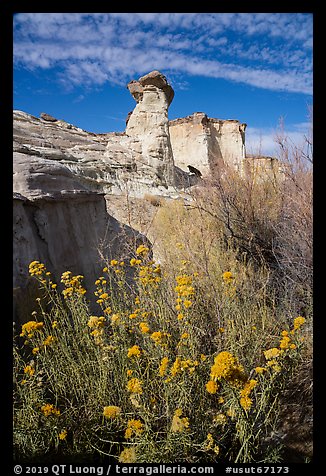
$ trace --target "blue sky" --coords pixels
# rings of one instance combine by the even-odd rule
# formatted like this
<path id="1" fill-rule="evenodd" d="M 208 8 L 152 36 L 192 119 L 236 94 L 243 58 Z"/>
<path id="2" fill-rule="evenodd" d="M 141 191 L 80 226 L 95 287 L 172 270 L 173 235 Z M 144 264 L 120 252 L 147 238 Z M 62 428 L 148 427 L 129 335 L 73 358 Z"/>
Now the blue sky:
<path id="1" fill-rule="evenodd" d="M 311 126 L 312 85 L 313 79 L 312 69 L 313 15 L 308 13 L 19 13 L 14 15 L 14 108 L 39 116 L 43 111 L 91 132 L 124 131 L 126 114 L 134 108 L 135 102 L 126 87 L 128 82 L 156 69 L 162 72 L 174 88 L 175 96 L 169 110 L 170 120 L 200 111 L 220 119 L 236 119 L 247 124 L 246 139 L 247 153 L 263 153 L 271 156 L 276 152 L 275 135 L 281 119 L 290 141 L 299 145 Z"/>

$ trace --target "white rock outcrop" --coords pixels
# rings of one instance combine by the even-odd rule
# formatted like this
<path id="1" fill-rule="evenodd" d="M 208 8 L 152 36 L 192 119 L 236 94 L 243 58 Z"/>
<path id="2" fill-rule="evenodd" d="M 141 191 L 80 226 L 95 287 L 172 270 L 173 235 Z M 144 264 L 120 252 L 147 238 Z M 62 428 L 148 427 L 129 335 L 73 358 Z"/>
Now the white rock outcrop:
<path id="1" fill-rule="evenodd" d="M 170 137 L 175 165 L 186 171 L 189 165 L 199 170 L 203 177 L 211 177 L 218 174 L 227 167 L 240 171 L 242 162 L 245 157 L 245 133 L 246 124 L 242 124 L 238 121 L 234 120 L 221 120 L 213 118 L 208 118 L 206 114 L 199 112 L 186 117 L 170 121 L 169 125 Z"/>
<path id="2" fill-rule="evenodd" d="M 136 81 L 132 81 L 128 84 L 128 88 L 137 103 L 135 108 L 129 117 L 125 131 L 126 135 L 139 143 L 139 153 L 138 160 L 146 165 L 151 167 L 163 184 L 169 186 L 175 184 L 173 155 L 170 141 L 168 115 L 168 108 L 174 96 L 173 89 L 168 83 L 164 75 L 157 71 L 152 72 L 140 78 Z"/>
<path id="3" fill-rule="evenodd" d="M 101 167 L 86 168 L 93 163 L 97 154 L 104 155 L 103 138 L 93 139 L 91 134 L 70 128 L 52 121 L 45 123 L 27 114 L 18 112 L 15 116 L 14 127 L 13 182 L 13 276 L 14 298 L 14 318 L 17 323 L 21 323 L 30 318 L 30 312 L 35 309 L 35 299 L 37 292 L 35 280 L 28 276 L 28 266 L 31 261 L 38 260 L 44 263 L 52 274 L 54 280 L 59 284 L 62 272 L 67 271 L 85 276 L 84 284 L 89 291 L 92 305 L 96 307 L 95 299 L 92 295 L 95 280 L 101 275 L 104 262 L 99 255 L 99 248 L 106 259 L 116 258 L 127 259 L 131 257 L 131 252 L 139 244 L 148 240 L 130 227 L 119 222 L 107 210 L 107 203 L 97 172 Z M 81 172 L 73 166 L 83 160 L 86 171 L 81 167 Z M 76 157 L 75 153 L 82 154 L 80 158 Z"/>
<path id="4" fill-rule="evenodd" d="M 135 248 L 136 244 L 147 240 L 129 226 L 123 225 L 113 217 L 116 201 L 112 198 L 127 195 L 137 200 L 147 194 L 153 197 L 160 195 L 168 198 L 185 197 L 184 191 L 204 179 L 221 173 L 230 166 L 242 173 L 252 173 L 253 168 L 271 171 L 278 167 L 273 159 L 253 161 L 245 157 L 245 125 L 235 120 L 221 120 L 207 117 L 205 113 L 195 113 L 189 117 L 168 121 L 168 110 L 175 93 L 163 74 L 156 70 L 148 74 L 128 84 L 128 88 L 136 102 L 135 109 L 128 116 L 125 132 L 98 134 L 89 132 L 42 112 L 39 118 L 21 111 L 15 111 L 13 124 L 14 146 L 13 188 L 14 194 L 14 285 L 20 306 L 24 299 L 24 293 L 29 286 L 28 265 L 33 260 L 43 260 L 58 281 L 63 271 L 69 270 L 78 274 L 84 274 L 87 286 L 92 287 L 103 265 L 98 253 L 98 247 L 102 245 L 107 257 L 120 256 Z"/>

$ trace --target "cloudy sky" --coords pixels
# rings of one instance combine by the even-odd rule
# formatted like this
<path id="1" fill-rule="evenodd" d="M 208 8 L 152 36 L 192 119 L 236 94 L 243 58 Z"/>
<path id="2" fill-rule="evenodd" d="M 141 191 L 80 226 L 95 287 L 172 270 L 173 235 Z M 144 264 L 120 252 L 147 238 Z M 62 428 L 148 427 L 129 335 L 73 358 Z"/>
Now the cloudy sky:
<path id="1" fill-rule="evenodd" d="M 169 118 L 173 119 L 200 111 L 219 119 L 236 119 L 247 124 L 247 152 L 273 154 L 276 148 L 274 137 L 281 120 L 290 139 L 297 144 L 310 127 L 309 113 L 312 102 L 312 31 L 313 15 L 307 13 L 19 13 L 14 15 L 14 108 L 39 116 L 43 111 L 92 132 L 124 131 L 126 114 L 134 108 L 135 102 L 126 88 L 128 82 L 156 69 L 163 73 L 175 90 L 175 96 L 169 110 Z"/>

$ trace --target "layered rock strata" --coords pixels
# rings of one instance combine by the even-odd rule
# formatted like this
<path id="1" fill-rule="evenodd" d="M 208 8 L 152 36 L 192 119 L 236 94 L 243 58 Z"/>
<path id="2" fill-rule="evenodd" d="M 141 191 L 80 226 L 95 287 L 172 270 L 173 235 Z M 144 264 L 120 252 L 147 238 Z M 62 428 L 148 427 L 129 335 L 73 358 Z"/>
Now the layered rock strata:
<path id="1" fill-rule="evenodd" d="M 245 132 L 246 124 L 242 124 L 236 120 L 221 120 L 213 118 L 208 118 L 206 114 L 198 112 L 186 117 L 170 121 L 169 126 L 171 144 L 174 158 L 175 165 L 186 171 L 189 165 L 199 170 L 203 177 L 210 177 L 220 173 L 226 166 L 241 172 L 242 161 L 245 157 Z"/>
<path id="2" fill-rule="evenodd" d="M 220 173 L 227 166 L 246 174 L 255 161 L 245 160 L 245 124 L 232 120 L 225 121 L 209 118 L 203 112 L 172 121 L 168 121 L 168 110 L 175 93 L 163 74 L 156 70 L 128 84 L 128 88 L 136 102 L 135 110 L 127 116 L 125 133 L 94 134 L 42 112 L 39 118 L 21 111 L 14 111 L 14 286 L 19 296 L 20 304 L 29 280 L 27 272 L 29 263 L 34 260 L 44 261 L 58 281 L 62 272 L 66 270 L 85 275 L 87 286 L 92 286 L 103 264 L 99 258 L 98 247 L 102 247 L 107 257 L 124 255 L 128 249 L 134 249 L 135 242 L 146 241 L 144 237 L 128 226 L 120 224 L 112 215 L 118 215 L 115 197 L 133 197 L 136 201 L 147 195 L 153 199 L 158 195 L 170 199 L 180 197 L 187 198 L 183 192 L 193 185 L 203 183 L 202 179 Z M 260 170 L 265 166 L 270 171 L 276 164 L 269 160 L 256 163 Z M 131 201 L 127 201 L 128 214 Z"/>
<path id="3" fill-rule="evenodd" d="M 173 154 L 170 141 L 168 115 L 168 108 L 174 96 L 174 92 L 172 88 L 168 83 L 164 75 L 157 71 L 154 71 L 142 77 L 137 81 L 132 81 L 128 84 L 128 88 L 137 103 L 135 108 L 129 118 L 127 123 L 125 132 L 138 146 L 138 153 L 137 162 L 141 161 L 145 165 L 150 166 L 155 174 L 164 185 L 172 187 L 175 183 Z"/>
<path id="4" fill-rule="evenodd" d="M 52 274 L 54 280 L 59 284 L 61 273 L 68 270 L 75 274 L 81 274 L 85 276 L 84 284 L 90 292 L 92 306 L 96 306 L 95 299 L 92 295 L 95 280 L 101 275 L 104 263 L 112 258 L 130 259 L 137 245 L 148 240 L 134 229 L 121 223 L 108 213 L 104 193 L 100 190 L 90 190 L 89 180 L 79 181 L 77 175 L 66 166 L 67 155 L 58 146 L 69 139 L 64 135 L 54 138 L 55 146 L 52 150 L 52 156 L 47 155 L 45 144 L 49 137 L 43 137 L 43 145 L 39 147 L 35 136 L 28 134 L 26 144 L 18 143 L 15 148 L 13 166 L 14 170 L 13 181 L 14 198 L 13 219 L 13 270 L 14 302 L 14 320 L 20 324 L 30 318 L 30 313 L 35 307 L 35 298 L 38 294 L 35 281 L 28 276 L 28 266 L 31 261 L 38 260 L 44 263 Z M 77 135 L 83 145 L 84 134 Z"/>

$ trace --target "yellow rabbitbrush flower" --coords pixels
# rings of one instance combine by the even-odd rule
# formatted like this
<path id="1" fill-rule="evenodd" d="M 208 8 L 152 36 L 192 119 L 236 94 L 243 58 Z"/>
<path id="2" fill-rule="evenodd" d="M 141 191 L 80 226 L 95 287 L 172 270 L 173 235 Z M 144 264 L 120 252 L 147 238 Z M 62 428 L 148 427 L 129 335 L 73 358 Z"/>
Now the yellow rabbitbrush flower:
<path id="1" fill-rule="evenodd" d="M 177 433 L 177 432 L 181 433 L 184 431 L 189 429 L 189 420 L 186 416 L 181 418 L 182 412 L 183 414 L 182 409 L 179 408 L 175 410 L 174 415 L 172 420 L 171 429 L 172 432 Z"/>
<path id="2" fill-rule="evenodd" d="M 97 329 L 102 328 L 105 326 L 105 322 L 106 320 L 104 316 L 96 317 L 98 316 L 90 316 L 90 317 L 87 324 L 91 329 Z"/>
<path id="3" fill-rule="evenodd" d="M 50 335 L 43 341 L 43 345 L 44 347 L 48 347 L 50 346 L 55 342 L 55 338 L 51 335 Z"/>
<path id="4" fill-rule="evenodd" d="M 215 381 L 218 380 L 224 379 L 232 383 L 237 384 L 242 381 L 246 380 L 246 376 L 243 367 L 239 363 L 236 357 L 235 357 L 230 353 L 226 351 L 221 351 L 214 359 L 214 363 L 211 369 L 211 379 Z"/>
<path id="5" fill-rule="evenodd" d="M 219 388 L 216 382 L 212 380 L 211 380 L 206 383 L 206 388 L 207 392 L 211 394 L 215 394 Z"/>
<path id="6" fill-rule="evenodd" d="M 111 405 L 109 406 L 105 406 L 103 409 L 103 414 L 105 418 L 111 419 L 115 418 L 121 414 L 121 408 L 118 406 Z"/>
<path id="7" fill-rule="evenodd" d="M 149 250 L 149 248 L 142 244 L 143 245 L 141 245 L 136 249 L 136 253 L 137 255 L 146 256 L 148 254 Z"/>
<path id="8" fill-rule="evenodd" d="M 164 332 L 160 331 L 156 331 L 151 334 L 150 337 L 155 343 L 157 345 L 167 346 L 166 342 L 171 336 L 171 334 Z"/>
<path id="9" fill-rule="evenodd" d="M 24 372 L 24 373 L 30 375 L 28 376 L 33 376 L 35 374 L 35 370 L 31 365 L 27 365 L 26 367 L 25 365 Z"/>
<path id="10" fill-rule="evenodd" d="M 293 322 L 294 324 L 293 331 L 295 331 L 299 329 L 300 329 L 300 328 L 305 322 L 305 318 L 301 316 L 299 316 L 295 318 Z"/>
<path id="11" fill-rule="evenodd" d="M 61 278 L 61 282 L 65 285 L 65 289 L 62 292 L 63 295 L 65 299 L 67 299 L 74 296 L 82 296 L 86 293 L 86 289 L 81 285 L 81 281 L 84 279 L 84 275 L 79 275 L 73 276 L 71 272 L 67 271 L 62 274 Z"/>
<path id="12" fill-rule="evenodd" d="M 280 342 L 279 348 L 283 350 L 285 350 L 289 348 L 291 343 L 291 339 L 287 336 L 283 336 Z"/>
<path id="13" fill-rule="evenodd" d="M 226 283 L 230 283 L 235 279 L 232 273 L 233 272 L 227 271 L 222 274 L 222 278 Z"/>
<path id="14" fill-rule="evenodd" d="M 60 416 L 60 410 L 59 410 L 52 404 L 46 404 L 42 406 L 41 409 L 42 412 L 46 417 L 51 415 Z"/>
<path id="15" fill-rule="evenodd" d="M 136 455 L 136 451 L 135 447 L 127 447 L 129 448 L 125 448 L 120 454 L 119 458 L 119 462 L 126 463 L 133 463 L 137 461 Z"/>
<path id="16" fill-rule="evenodd" d="M 58 436 L 60 440 L 65 440 L 67 436 L 68 433 L 66 429 L 65 429 L 61 431 Z"/>
<path id="17" fill-rule="evenodd" d="M 129 380 L 126 387 L 129 392 L 135 394 L 141 394 L 143 393 L 142 384 L 143 382 L 137 378 L 133 378 Z"/>
<path id="18" fill-rule="evenodd" d="M 159 374 L 162 378 L 164 376 L 168 367 L 169 359 L 167 357 L 163 357 L 160 364 L 159 369 Z"/>
<path id="19" fill-rule="evenodd" d="M 139 322 L 139 327 L 142 333 L 149 333 L 150 329 L 147 323 L 145 322 L 141 322 L 140 324 Z"/>
<path id="20" fill-rule="evenodd" d="M 218 446 L 214 444 L 214 439 L 211 433 L 208 433 L 207 436 L 204 446 L 204 450 L 206 451 L 210 451 L 211 450 L 217 455 L 219 454 L 220 450 Z"/>
<path id="21" fill-rule="evenodd" d="M 278 358 L 281 354 L 282 352 L 283 351 L 277 348 L 272 348 L 265 351 L 264 350 L 264 355 L 267 361 L 268 360 Z"/>
<path id="22" fill-rule="evenodd" d="M 138 345 L 134 345 L 134 346 L 128 349 L 127 357 L 129 358 L 134 357 L 140 357 L 142 351 L 141 350 Z"/>
<path id="23" fill-rule="evenodd" d="M 249 410 L 252 405 L 252 400 L 249 396 L 251 392 L 258 382 L 254 379 L 251 379 L 246 382 L 243 388 L 240 392 L 240 404 L 244 410 Z"/>
<path id="24" fill-rule="evenodd" d="M 29 272 L 31 276 L 41 276 L 45 273 L 46 273 L 46 266 L 38 261 L 34 261 L 30 263 L 29 268 Z"/>
<path id="25" fill-rule="evenodd" d="M 130 264 L 133 268 L 133 266 L 140 265 L 142 261 L 139 259 L 132 258 L 130 261 Z"/>
<path id="26" fill-rule="evenodd" d="M 143 426 L 144 426 L 142 422 L 139 420 L 131 419 L 133 420 L 129 420 L 127 424 L 127 428 L 125 432 L 125 438 L 127 439 L 131 438 L 135 436 L 139 436 L 144 430 Z"/>
<path id="27" fill-rule="evenodd" d="M 44 324 L 43 322 L 30 321 L 22 325 L 22 331 L 20 335 L 22 337 L 28 336 L 27 337 L 27 338 L 31 338 L 33 337 L 35 332 L 40 330 L 43 328 Z"/>
<path id="28" fill-rule="evenodd" d="M 245 396 L 240 398 L 240 404 L 243 409 L 247 411 L 251 408 L 253 402 L 251 398 L 249 396 Z"/>
<path id="29" fill-rule="evenodd" d="M 159 265 L 154 268 L 150 265 L 146 265 L 148 266 L 141 266 L 139 270 L 138 276 L 139 280 L 143 287 L 151 286 L 155 288 L 157 288 L 162 279 L 160 275 L 161 275 L 161 270 Z"/>
<path id="30" fill-rule="evenodd" d="M 264 374 L 262 373 L 266 372 L 266 368 L 264 367 L 256 367 L 255 370 L 256 373 L 259 374 Z"/>

